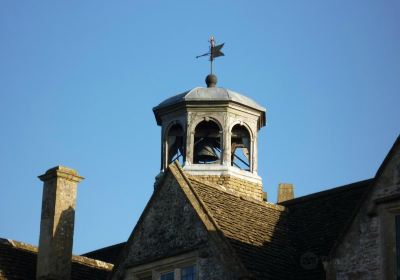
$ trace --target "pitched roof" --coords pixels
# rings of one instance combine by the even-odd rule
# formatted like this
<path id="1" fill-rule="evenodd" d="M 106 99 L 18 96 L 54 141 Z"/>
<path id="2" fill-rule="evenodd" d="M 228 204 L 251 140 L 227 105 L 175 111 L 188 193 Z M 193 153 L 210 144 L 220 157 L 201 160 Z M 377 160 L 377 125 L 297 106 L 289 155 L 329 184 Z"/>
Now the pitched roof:
<path id="1" fill-rule="evenodd" d="M 369 179 L 355 183 L 331 189 L 280 203 L 289 209 L 289 222 L 290 238 L 295 248 L 295 269 L 296 279 L 323 279 L 325 275 L 322 262 L 329 254 L 336 241 L 342 233 L 345 228 L 358 208 L 358 206 L 373 180 Z"/>
<path id="2" fill-rule="evenodd" d="M 36 279 L 36 273 L 37 247 L 17 241 L 9 240 L 0 238 L 0 279 Z M 79 280 L 83 279 L 88 280 L 96 280 L 107 279 L 108 276 L 112 269 L 113 265 L 108 263 L 80 256 L 73 256 L 72 259 L 71 280 Z"/>
<path id="3" fill-rule="evenodd" d="M 396 154 L 399 154 L 400 148 L 400 135 L 399 135 L 377 171 L 373 180 L 370 184 L 368 188 L 365 192 L 357 206 L 357 208 L 350 219 L 340 235 L 337 239 L 335 243 L 330 252 L 330 256 L 332 256 L 337 248 L 340 244 L 347 233 L 351 227 L 351 225 L 356 216 L 356 215 L 359 210 L 368 199 L 368 198 L 373 192 L 379 183 L 381 175 L 382 176 L 392 160 L 396 157 Z M 382 201 L 387 201 L 387 199 L 398 199 L 398 195 L 390 195 L 383 199 L 376 199 L 375 202 L 378 203 Z"/>
<path id="4" fill-rule="evenodd" d="M 253 279 L 323 279 L 324 275 L 322 264 L 323 257 L 328 256 L 330 250 L 352 216 L 372 180 L 367 180 L 313 194 L 284 202 L 279 205 L 254 200 L 237 196 L 227 192 L 217 185 L 186 174 L 178 163 L 172 163 L 167 171 L 173 174 L 195 210 L 205 223 L 211 223 L 213 228 L 222 235 L 219 241 L 227 244 L 232 250 L 234 257 Z M 313 259 L 308 263 L 310 255 L 315 257 L 316 267 L 312 266 Z"/>
<path id="5" fill-rule="evenodd" d="M 113 264 L 116 262 L 119 255 L 122 250 L 126 244 L 126 242 L 121 242 L 123 243 L 120 243 L 109 246 L 96 250 L 82 254 L 82 256 L 95 259 L 98 260 Z"/>
<path id="6" fill-rule="evenodd" d="M 215 222 L 237 254 L 243 264 L 250 274 L 255 279 L 289 279 L 292 253 L 289 241 L 286 213 L 283 207 L 269 203 L 250 200 L 225 192 L 218 187 L 191 177 L 189 182 L 194 191 L 205 205 L 209 214 Z"/>

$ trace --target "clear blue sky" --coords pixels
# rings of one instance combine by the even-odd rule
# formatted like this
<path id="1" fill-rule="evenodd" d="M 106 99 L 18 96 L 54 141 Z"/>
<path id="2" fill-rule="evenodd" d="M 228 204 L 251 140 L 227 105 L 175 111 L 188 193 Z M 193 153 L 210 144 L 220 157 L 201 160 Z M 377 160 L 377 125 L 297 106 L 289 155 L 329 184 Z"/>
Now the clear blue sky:
<path id="1" fill-rule="evenodd" d="M 225 56 L 215 62 L 220 87 L 226 87 L 249 96 L 267 108 L 267 125 L 260 133 L 260 174 L 271 201 L 275 201 L 278 182 L 294 183 L 296 197 L 372 177 L 400 132 L 400 2 L 396 0 L 368 1 L 136 1 L 35 1 L 1 0 L 0 7 L 0 237 L 38 244 L 42 184 L 36 177 L 55 165 L 61 164 L 77 169 L 86 179 L 79 185 L 76 218 L 74 253 L 81 253 L 127 239 L 152 192 L 154 178 L 159 172 L 160 130 L 155 121 L 151 108 L 166 98 L 197 86 L 203 86 L 209 67 L 206 58 L 196 60 L 195 56 L 207 52 L 209 35 L 214 34 L 218 43 L 225 42 Z"/>

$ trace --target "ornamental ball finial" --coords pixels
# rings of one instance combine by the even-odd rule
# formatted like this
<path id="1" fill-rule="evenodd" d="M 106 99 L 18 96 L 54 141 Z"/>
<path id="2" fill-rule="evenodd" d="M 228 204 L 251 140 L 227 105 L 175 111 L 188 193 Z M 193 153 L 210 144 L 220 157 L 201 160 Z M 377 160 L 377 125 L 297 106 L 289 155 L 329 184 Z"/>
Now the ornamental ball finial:
<path id="1" fill-rule="evenodd" d="M 209 76 L 208 74 L 205 80 L 206 83 L 208 88 L 212 87 L 216 87 L 217 81 L 217 76 L 213 74 L 209 74 Z"/>

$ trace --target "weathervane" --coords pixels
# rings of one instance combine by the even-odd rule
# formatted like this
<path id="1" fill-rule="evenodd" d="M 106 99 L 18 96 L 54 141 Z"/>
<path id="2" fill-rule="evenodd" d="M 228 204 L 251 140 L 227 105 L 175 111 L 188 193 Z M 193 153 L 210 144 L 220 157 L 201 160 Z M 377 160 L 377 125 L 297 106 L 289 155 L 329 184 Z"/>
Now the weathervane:
<path id="1" fill-rule="evenodd" d="M 219 45 L 215 45 L 215 40 L 213 36 L 211 36 L 209 41 L 210 43 L 210 50 L 209 52 L 202 55 L 196 56 L 196 58 L 197 58 L 210 55 L 209 56 L 209 60 L 211 65 L 211 74 L 213 74 L 213 61 L 216 57 L 223 56 L 224 56 L 224 53 L 221 52 L 221 50 L 224 45 L 224 43 L 223 43 Z"/>

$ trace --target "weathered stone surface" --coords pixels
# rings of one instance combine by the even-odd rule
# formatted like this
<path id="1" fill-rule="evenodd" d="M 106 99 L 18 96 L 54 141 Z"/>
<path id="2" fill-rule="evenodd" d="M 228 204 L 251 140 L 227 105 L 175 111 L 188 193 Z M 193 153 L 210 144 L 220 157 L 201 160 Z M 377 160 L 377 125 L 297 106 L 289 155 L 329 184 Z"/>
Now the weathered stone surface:
<path id="1" fill-rule="evenodd" d="M 218 250 L 213 246 L 208 237 L 207 231 L 192 207 L 189 204 L 178 184 L 170 173 L 161 185 L 158 186 L 156 191 L 146 208 L 134 230 L 130 239 L 128 242 L 124 259 L 115 272 L 112 279 L 123 279 L 130 276 L 125 274 L 128 269 L 133 267 L 152 262 L 169 257 L 179 256 L 188 252 L 194 252 L 198 255 L 197 262 L 200 279 L 228 279 L 229 273 L 221 267 L 218 255 Z"/>
<path id="2" fill-rule="evenodd" d="M 294 263 L 292 269 L 295 279 L 310 280 L 315 280 L 324 279 L 325 275 L 325 271 L 323 265 L 336 241 L 348 223 L 365 193 L 367 192 L 372 180 L 366 180 L 297 198 L 279 203 L 288 209 L 289 228 L 290 236 L 290 242 L 295 248 L 293 255 Z"/>
<path id="3" fill-rule="evenodd" d="M 62 166 L 58 166 L 49 170 L 44 174 L 38 177 L 44 182 L 40 232 L 39 248 L 37 266 L 37 279 L 69 279 L 71 274 L 71 262 L 73 241 L 74 225 L 77 185 L 83 178 L 77 174 L 75 170 Z"/>
<path id="4" fill-rule="evenodd" d="M 222 88 L 212 87 L 214 88 L 196 88 L 182 95 L 178 95 L 163 102 L 153 109 L 158 123 L 162 128 L 161 135 L 161 170 L 164 171 L 174 158 L 169 153 L 175 155 L 175 146 L 179 144 L 181 156 L 181 163 L 187 173 L 193 175 L 207 175 L 220 176 L 223 181 L 229 181 L 232 176 L 253 184 L 261 185 L 261 178 L 257 175 L 258 165 L 258 132 L 266 123 L 265 109 L 246 97 Z M 258 185 L 254 191 L 243 184 L 236 186 L 236 181 L 231 184 L 222 182 L 223 185 L 232 186 L 231 191 L 237 191 L 242 194 L 249 195 L 261 201 L 263 197 L 260 193 Z M 201 141 L 212 148 L 213 152 L 211 155 L 213 159 L 206 163 L 198 160 Z M 214 126 L 212 133 L 203 135 L 198 133 L 197 128 L 207 123 Z M 179 126 L 179 141 L 176 141 L 174 128 Z M 239 150 L 243 149 L 244 156 L 238 156 Z M 212 141 L 206 139 L 212 134 Z"/>
<path id="5" fill-rule="evenodd" d="M 290 200 L 294 198 L 294 188 L 292 184 L 286 183 L 280 183 L 278 187 L 278 197 L 277 202 L 280 203 L 284 201 Z"/>
<path id="6" fill-rule="evenodd" d="M 263 201 L 264 195 L 263 190 L 261 184 L 251 182 L 247 180 L 241 179 L 233 176 L 225 175 L 218 176 L 212 175 L 207 175 L 203 176 L 199 175 L 193 175 L 190 177 L 196 178 L 199 180 L 216 184 L 220 186 L 227 191 L 237 195 L 254 199 L 258 201 Z"/>
<path id="7" fill-rule="evenodd" d="M 249 199 L 232 194 L 201 181 L 194 179 L 190 180 L 191 185 L 204 204 L 228 242 L 232 247 L 252 279 L 289 279 L 292 265 L 292 248 L 288 238 L 289 236 L 287 218 L 287 214 L 285 207 L 271 203 L 261 202 L 253 199 Z M 237 275 L 234 279 L 240 279 Z"/>
<path id="8" fill-rule="evenodd" d="M 395 216 L 400 214 L 400 137 L 395 144 L 379 170 L 368 195 L 362 204 L 357 214 L 339 244 L 333 252 L 329 263 L 327 263 L 327 271 L 328 279 L 395 279 L 395 228 L 394 224 Z"/>

